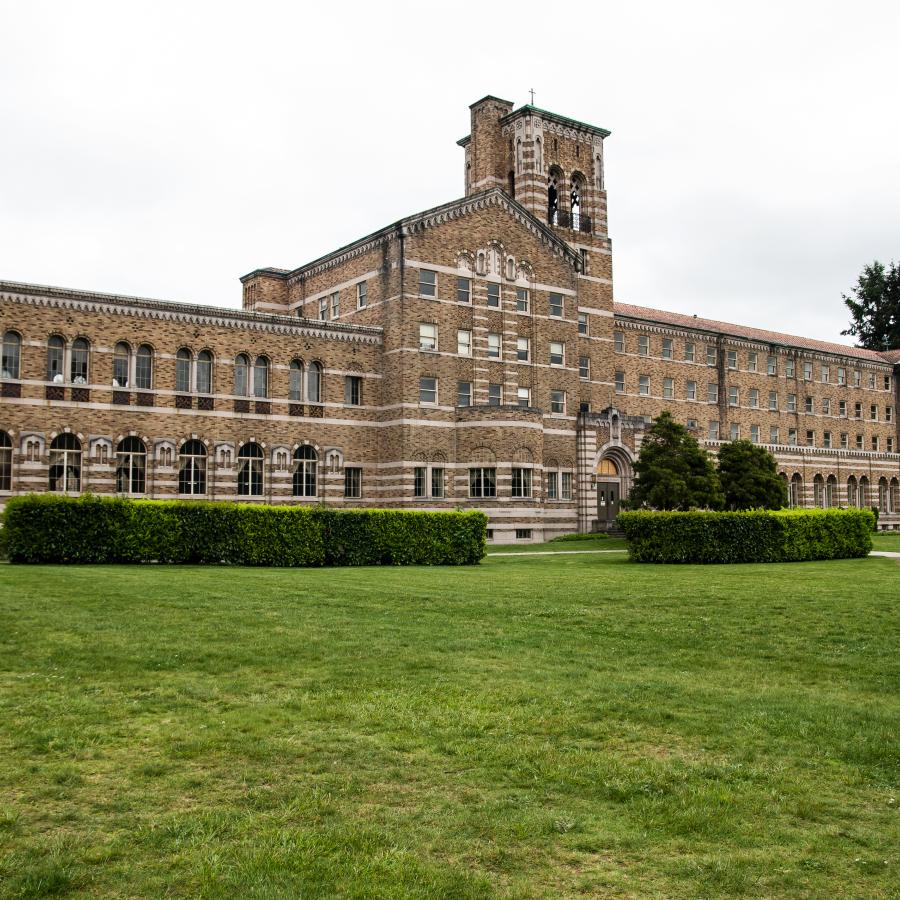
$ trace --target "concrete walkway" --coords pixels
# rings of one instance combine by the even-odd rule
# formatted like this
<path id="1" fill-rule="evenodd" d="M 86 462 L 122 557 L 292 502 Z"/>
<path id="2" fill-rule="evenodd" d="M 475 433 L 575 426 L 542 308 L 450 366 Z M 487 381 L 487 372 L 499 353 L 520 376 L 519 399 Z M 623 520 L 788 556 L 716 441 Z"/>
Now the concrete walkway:
<path id="1" fill-rule="evenodd" d="M 499 552 L 492 552 L 487 554 L 490 558 L 499 557 L 537 556 L 556 555 L 600 554 L 615 553 L 626 553 L 627 549 L 624 548 L 620 549 L 594 550 L 539 551 Z M 900 560 L 900 552 L 886 551 L 871 551 L 869 556 L 876 557 L 896 558 Z"/>
<path id="2" fill-rule="evenodd" d="M 871 551 L 869 556 L 879 557 L 896 558 L 900 558 L 900 552 L 886 551 Z"/>

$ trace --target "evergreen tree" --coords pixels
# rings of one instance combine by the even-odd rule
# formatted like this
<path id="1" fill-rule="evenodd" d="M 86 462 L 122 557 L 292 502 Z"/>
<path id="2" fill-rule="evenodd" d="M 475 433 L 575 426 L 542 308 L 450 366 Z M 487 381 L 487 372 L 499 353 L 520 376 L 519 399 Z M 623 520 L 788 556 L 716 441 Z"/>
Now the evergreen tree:
<path id="1" fill-rule="evenodd" d="M 634 508 L 646 507 L 668 510 L 685 510 L 693 508 L 721 508 L 724 501 L 716 472 L 709 454 L 701 448 L 685 427 L 674 420 L 669 412 L 665 411 L 657 418 L 645 437 L 635 467 L 636 479 L 629 498 L 629 507 Z"/>
<path id="2" fill-rule="evenodd" d="M 718 471 L 720 483 L 724 494 L 726 508 L 733 510 L 762 508 L 767 509 L 780 509 L 787 505 L 786 485 L 778 474 L 775 457 L 764 448 L 745 440 L 737 440 L 720 446 L 718 457 Z"/>
<path id="3" fill-rule="evenodd" d="M 876 352 L 900 347 L 900 266 L 892 261 L 888 267 L 877 261 L 865 266 L 852 291 L 853 296 L 843 295 L 843 299 L 852 316 L 850 327 L 840 333 L 857 337 L 859 346 Z"/>

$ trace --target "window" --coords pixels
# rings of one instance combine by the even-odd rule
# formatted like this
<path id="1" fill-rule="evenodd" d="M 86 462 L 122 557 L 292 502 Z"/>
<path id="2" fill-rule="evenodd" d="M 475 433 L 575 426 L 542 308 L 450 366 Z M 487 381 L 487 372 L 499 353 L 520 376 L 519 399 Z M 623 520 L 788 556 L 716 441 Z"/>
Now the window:
<path id="1" fill-rule="evenodd" d="M 437 325 L 430 323 L 419 323 L 419 344 L 420 350 L 429 351 L 435 351 L 437 348 Z"/>
<path id="2" fill-rule="evenodd" d="M 459 381 L 457 384 L 457 406 L 462 407 L 468 407 L 472 405 L 472 383 L 467 381 Z"/>
<path id="3" fill-rule="evenodd" d="M 797 395 L 793 393 L 789 393 L 787 399 L 787 411 L 792 412 L 796 412 L 797 406 Z M 772 392 L 770 392 L 770 401 L 771 397 Z"/>
<path id="4" fill-rule="evenodd" d="M 364 281 L 357 284 L 357 309 L 360 310 L 367 306 L 367 282 Z"/>
<path id="5" fill-rule="evenodd" d="M 350 499 L 357 499 L 361 498 L 361 489 L 362 469 L 358 467 L 345 467 L 344 474 L 344 497 Z"/>
<path id="6" fill-rule="evenodd" d="M 561 472 L 561 500 L 572 500 L 572 472 Z"/>
<path id="7" fill-rule="evenodd" d="M 661 354 L 663 359 L 673 359 L 673 343 L 671 338 L 664 338 L 662 341 L 662 345 Z"/>
<path id="8" fill-rule="evenodd" d="M 863 434 L 856 434 L 855 441 L 856 449 L 861 450 L 863 449 Z"/>
<path id="9" fill-rule="evenodd" d="M 337 320 L 340 314 L 339 297 L 339 292 L 335 292 L 330 295 L 331 311 L 331 316 L 332 320 Z"/>
<path id="10" fill-rule="evenodd" d="M 177 392 L 184 394 L 191 393 L 192 352 L 186 348 L 180 348 L 176 354 L 176 381 L 175 388 Z M 237 357 L 235 364 L 235 395 L 246 395 L 246 387 L 242 391 L 238 386 L 238 380 L 241 373 L 246 381 L 246 366 L 242 367 L 242 361 L 247 361 L 243 355 Z"/>
<path id="11" fill-rule="evenodd" d="M 709 366 L 716 366 L 717 362 L 717 353 L 715 345 L 707 345 L 706 350 L 706 364 Z"/>
<path id="12" fill-rule="evenodd" d="M 663 398 L 669 400 L 674 399 L 674 378 L 664 378 L 663 387 Z"/>
<path id="13" fill-rule="evenodd" d="M 861 383 L 861 374 L 858 370 L 854 370 L 853 375 L 853 381 L 855 387 L 860 387 Z"/>
<path id="14" fill-rule="evenodd" d="M 869 388 L 874 390 L 876 386 L 876 377 L 874 373 L 869 373 Z"/>
<path id="15" fill-rule="evenodd" d="M 839 416 L 843 417 L 847 417 L 847 404 L 845 400 L 840 400 L 838 404 L 838 408 Z"/>
<path id="16" fill-rule="evenodd" d="M 253 375 L 253 389 L 254 397 L 259 398 L 266 398 L 268 395 L 268 382 L 269 362 L 267 357 L 260 355 L 254 360 Z"/>
<path id="17" fill-rule="evenodd" d="M 299 403 L 303 401 L 303 365 L 302 361 L 295 359 L 291 361 L 289 368 L 289 383 L 288 398 L 290 402 Z"/>
<path id="18" fill-rule="evenodd" d="M 829 383 L 830 379 L 830 367 L 826 365 L 822 365 L 820 368 L 820 374 L 822 383 Z"/>
<path id="19" fill-rule="evenodd" d="M 739 394 L 737 386 L 729 386 L 728 393 L 728 405 L 736 408 L 739 404 Z"/>
<path id="20" fill-rule="evenodd" d="M 532 537 L 532 529 L 528 528 L 517 528 L 515 530 L 516 540 L 530 540 Z"/>
<path id="21" fill-rule="evenodd" d="M 235 359 L 234 368 L 234 391 L 235 395 L 240 397 L 247 396 L 249 392 L 249 360 L 247 356 L 243 354 L 239 354 Z M 182 391 L 186 392 L 190 390 L 189 383 L 189 374 L 187 375 L 186 380 L 182 380 L 180 367 L 178 367 L 176 377 L 176 390 Z M 179 360 L 180 362 L 182 352 L 188 354 L 187 372 L 189 373 L 189 351 L 179 351 Z M 181 387 L 182 383 L 186 386 Z"/>
<path id="22" fill-rule="evenodd" d="M 554 293 L 550 293 L 549 298 L 549 316 L 562 317 L 564 310 L 564 297 L 560 294 Z"/>
<path id="23" fill-rule="evenodd" d="M 752 408 L 759 408 L 759 390 L 754 388 L 749 390 L 748 397 L 749 406 Z"/>
<path id="24" fill-rule="evenodd" d="M 842 432 L 840 435 L 840 447 L 843 449 L 849 449 L 849 437 L 848 433 Z"/>
<path id="25" fill-rule="evenodd" d="M 811 447 L 815 445 L 815 432 L 812 430 L 806 430 L 806 445 Z"/>
<path id="26" fill-rule="evenodd" d="M 127 388 L 129 384 L 129 377 L 131 354 L 130 346 L 124 342 L 120 342 L 115 345 L 113 357 L 113 372 L 112 387 Z"/>
<path id="27" fill-rule="evenodd" d="M 707 402 L 712 403 L 718 403 L 718 384 L 715 382 L 709 382 L 707 390 Z"/>
<path id="28" fill-rule="evenodd" d="M 813 368 L 813 364 L 810 362 L 803 362 L 803 376 L 804 380 L 808 381 L 812 380 Z"/>
<path id="29" fill-rule="evenodd" d="M 421 377 L 420 382 L 419 393 L 420 403 L 425 404 L 437 404 L 437 379 L 433 377 Z"/>
<path id="30" fill-rule="evenodd" d="M 871 450 L 877 452 L 879 449 L 879 438 L 876 434 L 871 437 Z"/>
<path id="31" fill-rule="evenodd" d="M 530 388 L 520 387 L 517 390 L 517 402 L 519 407 L 526 408 L 530 406 Z"/>
<path id="32" fill-rule="evenodd" d="M 551 414 L 565 414 L 565 392 L 558 390 L 551 390 Z"/>
<path id="33" fill-rule="evenodd" d="M 615 374 L 615 389 L 616 393 L 625 394 L 625 375 L 624 371 L 617 371 Z"/>
<path id="34" fill-rule="evenodd" d="M 776 391 L 770 391 L 768 399 L 768 407 L 770 411 L 777 411 L 778 407 L 778 396 Z"/>
<path id="35" fill-rule="evenodd" d="M 797 428 L 788 428 L 788 445 L 793 446 L 797 445 Z"/>
<path id="36" fill-rule="evenodd" d="M 770 431 L 769 440 L 771 444 L 778 444 L 780 440 L 779 430 L 778 426 L 770 426 Z"/>
<path id="37" fill-rule="evenodd" d="M 639 375 L 639 395 L 649 396 L 650 392 L 650 376 L 646 375 Z"/>
<path id="38" fill-rule="evenodd" d="M 426 495 L 426 481 L 427 471 L 426 467 L 414 467 L 414 486 L 413 495 L 417 498 L 424 498 Z"/>
<path id="39" fill-rule="evenodd" d="M 12 477 L 12 442 L 10 436 L 4 431 L 0 431 L 0 491 L 11 491 Z"/>
<path id="40" fill-rule="evenodd" d="M 758 354 L 755 352 L 748 352 L 748 371 L 756 373 L 758 370 Z"/>
<path id="41" fill-rule="evenodd" d="M 558 488 L 559 478 L 559 473 L 555 471 L 550 471 L 546 473 L 546 496 L 548 500 L 555 500 L 559 499 L 559 492 Z"/>
<path id="42" fill-rule="evenodd" d="M 727 365 L 729 369 L 737 369 L 737 350 L 727 350 Z"/>
<path id="43" fill-rule="evenodd" d="M 830 415 L 830 398 L 823 398 L 821 402 L 822 406 L 822 413 L 825 415 Z"/>
<path id="44" fill-rule="evenodd" d="M 684 347 L 684 357 L 685 361 L 691 362 L 695 362 L 695 344 L 692 342 L 685 342 Z"/>
<path id="45" fill-rule="evenodd" d="M 795 361 L 793 357 L 788 357 L 785 362 L 785 370 L 787 378 L 795 378 Z"/>
<path id="46" fill-rule="evenodd" d="M 686 382 L 686 399 L 691 400 L 697 400 L 697 382 L 690 380 Z"/>
<path id="47" fill-rule="evenodd" d="M 89 346 L 87 340 L 80 338 L 74 341 L 72 345 L 71 358 L 71 382 L 74 384 L 86 384 L 88 381 L 88 366 Z"/>
<path id="48" fill-rule="evenodd" d="M 531 497 L 532 479 L 532 470 L 524 468 L 514 467 L 512 470 L 512 490 L 511 494 L 513 498 L 526 498 Z"/>
<path id="49" fill-rule="evenodd" d="M 71 433 L 58 434 L 51 442 L 49 457 L 49 490 L 61 492 L 76 492 L 80 490 L 82 451 L 79 439 Z"/>
<path id="50" fill-rule="evenodd" d="M 488 333 L 487 338 L 487 354 L 488 358 L 500 358 L 501 354 L 501 335 L 497 333 Z"/>
<path id="51" fill-rule="evenodd" d="M 487 307 L 500 308 L 500 287 L 499 283 L 487 283 Z"/>
<path id="52" fill-rule="evenodd" d="M 421 466 L 414 468 L 414 497 L 423 498 L 430 496 L 434 498 L 442 498 L 444 494 L 444 468 L 437 468 Z"/>
<path id="53" fill-rule="evenodd" d="M 730 428 L 730 440 L 735 441 L 740 439 L 740 425 L 736 423 L 731 423 Z"/>
<path id="54" fill-rule="evenodd" d="M 590 377 L 590 358 L 582 355 L 579 359 L 579 378 L 587 381 Z"/>
<path id="55" fill-rule="evenodd" d="M 249 442 L 241 447 L 238 453 L 237 493 L 241 496 L 263 496 L 263 481 L 264 459 L 262 448 L 256 442 Z"/>
<path id="56" fill-rule="evenodd" d="M 309 367 L 307 377 L 307 401 L 313 403 L 318 403 L 322 402 L 322 368 L 321 364 L 317 362 L 312 362 Z"/>
<path id="57" fill-rule="evenodd" d="M 831 448 L 832 444 L 832 433 L 829 431 L 823 431 L 823 448 Z"/>
<path id="58" fill-rule="evenodd" d="M 431 496 L 437 498 L 442 498 L 444 495 L 444 469 L 441 467 L 432 467 L 430 480 L 431 486 Z"/>
<path id="59" fill-rule="evenodd" d="M 471 356 L 472 348 L 471 335 L 471 331 L 459 329 L 457 333 L 457 353 L 462 356 Z"/>
<path id="60" fill-rule="evenodd" d="M 565 345 L 561 342 L 552 342 L 551 340 L 549 348 L 549 355 L 550 365 L 560 366 L 564 365 L 564 351 Z"/>
<path id="61" fill-rule="evenodd" d="M 624 333 L 620 332 L 614 332 L 614 351 L 618 353 L 624 353 Z"/>
<path id="62" fill-rule="evenodd" d="M 429 270 L 419 270 L 419 294 L 430 297 L 435 297 L 437 292 L 437 272 Z"/>
<path id="63" fill-rule="evenodd" d="M 315 497 L 317 493 L 317 466 L 318 458 L 316 450 L 310 445 L 302 445 L 295 450 L 293 456 L 294 463 L 292 477 L 292 497 Z"/>
<path id="64" fill-rule="evenodd" d="M 893 422 L 893 406 L 885 406 L 885 422 Z"/>
<path id="65" fill-rule="evenodd" d="M 493 406 L 500 406 L 502 403 L 502 385 L 492 383 L 488 385 L 488 405 Z"/>
<path id="66" fill-rule="evenodd" d="M 767 355 L 767 375 L 777 375 L 777 359 L 775 355 Z"/>
<path id="67" fill-rule="evenodd" d="M 516 293 L 516 311 L 524 313 L 528 313 L 530 308 L 529 291 L 524 288 L 517 288 Z"/>
<path id="68" fill-rule="evenodd" d="M 464 277 L 457 277 L 457 302 L 467 304 L 471 303 L 471 279 Z"/>
<path id="69" fill-rule="evenodd" d="M 581 335 L 588 335 L 588 317 L 587 313 L 578 313 L 578 333 Z"/>
<path id="70" fill-rule="evenodd" d="M 876 404 L 872 404 L 870 407 L 870 420 L 874 421 L 878 421 L 878 408 Z"/>
<path id="71" fill-rule="evenodd" d="M 838 367 L 837 372 L 837 384 L 842 386 L 846 384 L 846 369 L 842 367 Z"/>
<path id="72" fill-rule="evenodd" d="M 345 376 L 344 391 L 344 404 L 350 406 L 357 406 L 361 405 L 362 377 L 354 375 Z"/>
<path id="73" fill-rule="evenodd" d="M 496 468 L 490 468 L 478 467 L 469 469 L 469 494 L 470 498 L 491 498 L 496 497 Z"/>
<path id="74" fill-rule="evenodd" d="M 887 391 L 891 390 L 891 376 L 887 375 L 883 375 L 883 390 Z"/>
<path id="75" fill-rule="evenodd" d="M 124 494 L 141 494 L 145 493 L 146 457 L 146 448 L 142 440 L 131 435 L 120 442 L 117 447 L 116 472 L 116 492 Z"/>
<path id="76" fill-rule="evenodd" d="M 323 321 L 327 321 L 328 315 L 329 302 L 327 296 L 324 296 L 319 299 L 319 319 Z"/>
<path id="77" fill-rule="evenodd" d="M 860 419 L 862 418 L 862 406 L 861 402 L 856 402 L 854 405 L 854 414 L 855 418 Z"/>
<path id="78" fill-rule="evenodd" d="M 750 439 L 752 443 L 756 444 L 760 443 L 760 429 L 759 425 L 753 424 L 750 428 Z"/>
<path id="79" fill-rule="evenodd" d="M 48 339 L 47 352 L 47 380 L 53 382 L 58 383 L 64 380 L 63 370 L 64 366 L 64 354 L 65 342 L 59 335 L 53 335 Z"/>
<path id="80" fill-rule="evenodd" d="M 708 426 L 708 440 L 719 440 L 719 421 L 715 420 L 710 420 Z"/>
<path id="81" fill-rule="evenodd" d="M 3 335 L 2 352 L 2 361 L 0 361 L 0 376 L 5 379 L 18 379 L 20 376 L 20 360 L 21 338 L 18 333 L 12 331 L 8 331 Z"/>
<path id="82" fill-rule="evenodd" d="M 195 496 L 200 495 L 205 495 L 206 491 L 207 448 L 201 441 L 194 439 L 185 442 L 182 446 L 179 455 L 179 471 L 178 490 L 179 494 Z"/>
<path id="83" fill-rule="evenodd" d="M 517 340 L 517 360 L 520 361 L 527 362 L 530 357 L 530 342 L 528 338 L 519 337 Z"/>
<path id="84" fill-rule="evenodd" d="M 804 411 L 809 414 L 813 413 L 813 398 L 809 396 L 805 397 L 805 402 Z"/>
<path id="85" fill-rule="evenodd" d="M 638 354 L 641 356 L 649 356 L 649 336 L 645 335 L 638 335 Z"/>
<path id="86" fill-rule="evenodd" d="M 886 445 L 886 452 L 890 453 L 894 453 L 894 438 L 890 436 L 886 438 L 887 447 Z"/>
<path id="87" fill-rule="evenodd" d="M 143 344 L 139 346 L 136 354 L 135 375 L 135 387 L 139 390 L 148 390 L 152 388 L 153 363 L 153 350 L 148 344 Z"/>

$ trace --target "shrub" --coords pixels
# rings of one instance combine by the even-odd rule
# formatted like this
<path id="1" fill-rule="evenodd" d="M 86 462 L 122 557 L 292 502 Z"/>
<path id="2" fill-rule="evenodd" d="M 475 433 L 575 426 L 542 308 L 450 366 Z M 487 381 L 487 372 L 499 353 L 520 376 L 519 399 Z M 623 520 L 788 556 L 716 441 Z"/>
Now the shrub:
<path id="1" fill-rule="evenodd" d="M 714 563 L 785 562 L 860 557 L 866 556 L 872 548 L 871 534 L 873 517 L 868 509 L 799 510 L 716 512 L 709 511 L 669 512 L 636 511 L 620 513 L 618 521 L 628 540 L 630 558 L 639 562 L 672 563 Z"/>
<path id="2" fill-rule="evenodd" d="M 579 541 L 603 539 L 607 539 L 608 535 L 601 532 L 592 532 L 590 533 L 575 533 L 562 535 L 552 538 L 550 542 L 562 542 Z"/>
<path id="3" fill-rule="evenodd" d="M 77 498 L 33 495 L 11 499 L 6 506 L 3 531 L 11 563 L 175 563 L 271 566 L 374 565 L 454 565 L 478 563 L 486 549 L 486 516 L 479 512 L 432 512 L 369 510 L 339 510 L 211 502 L 128 500 L 87 495 Z"/>

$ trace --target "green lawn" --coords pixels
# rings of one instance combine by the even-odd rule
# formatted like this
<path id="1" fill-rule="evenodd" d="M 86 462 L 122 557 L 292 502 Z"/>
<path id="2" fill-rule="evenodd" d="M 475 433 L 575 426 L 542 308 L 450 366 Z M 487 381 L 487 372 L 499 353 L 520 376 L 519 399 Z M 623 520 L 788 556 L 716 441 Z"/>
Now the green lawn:
<path id="1" fill-rule="evenodd" d="M 873 535 L 873 549 L 875 550 L 900 552 L 900 532 L 881 532 Z"/>
<path id="2" fill-rule="evenodd" d="M 592 550 L 627 550 L 627 543 L 624 539 L 599 537 L 595 539 L 586 539 L 575 541 L 554 541 L 543 543 L 488 544 L 488 554 L 517 552 L 518 553 L 583 551 Z"/>
<path id="3" fill-rule="evenodd" d="M 271 570 L 164 567 L 0 567 L 0 896 L 345 897 L 897 897 L 898 773 L 900 694 L 897 605 L 900 561 L 885 558 L 811 564 L 717 567 L 637 566 L 623 554 L 490 558 L 478 568 Z"/>

